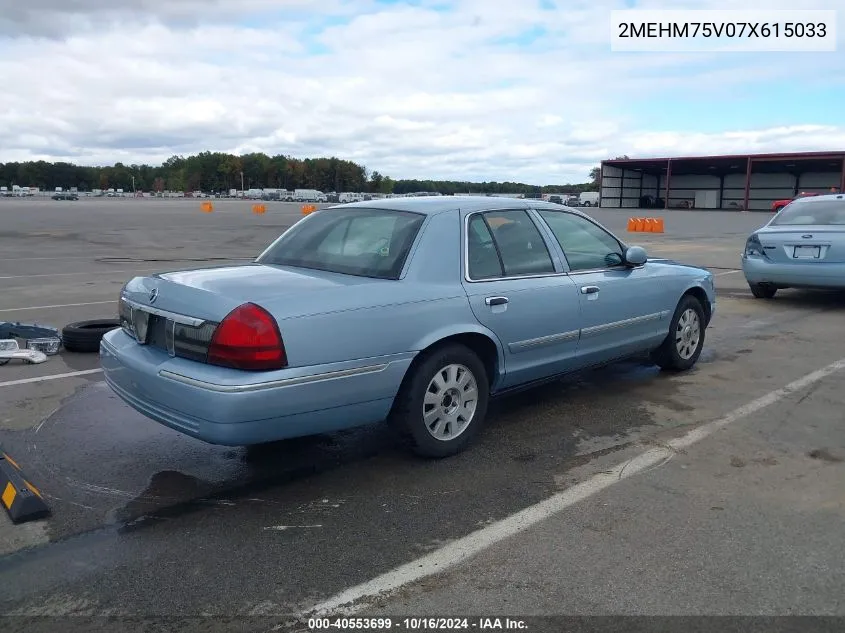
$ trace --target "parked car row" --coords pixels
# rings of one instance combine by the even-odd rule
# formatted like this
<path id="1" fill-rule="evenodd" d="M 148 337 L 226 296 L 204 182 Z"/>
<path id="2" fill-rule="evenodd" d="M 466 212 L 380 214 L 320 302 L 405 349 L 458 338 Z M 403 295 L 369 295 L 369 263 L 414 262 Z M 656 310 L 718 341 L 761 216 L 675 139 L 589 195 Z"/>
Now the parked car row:
<path id="1" fill-rule="evenodd" d="M 596 207 L 600 206 L 600 198 L 598 192 L 585 192 L 577 196 L 573 195 L 568 196 L 554 195 L 549 195 L 547 201 L 551 203 L 572 207 Z"/>

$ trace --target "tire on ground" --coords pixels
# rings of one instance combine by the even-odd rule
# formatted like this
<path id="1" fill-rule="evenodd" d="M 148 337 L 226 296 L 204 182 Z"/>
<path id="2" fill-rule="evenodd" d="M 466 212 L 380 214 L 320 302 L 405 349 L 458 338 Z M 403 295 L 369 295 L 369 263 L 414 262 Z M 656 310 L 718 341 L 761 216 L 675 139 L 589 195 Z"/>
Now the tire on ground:
<path id="1" fill-rule="evenodd" d="M 760 299 L 772 299 L 777 292 L 777 288 L 773 286 L 766 284 L 749 283 L 749 287 L 754 297 Z"/>
<path id="2" fill-rule="evenodd" d="M 651 354 L 651 360 L 663 370 L 678 372 L 685 371 L 694 366 L 700 355 L 704 345 L 706 328 L 704 307 L 696 297 L 689 294 L 683 296 L 676 309 L 671 320 L 669 332 L 660 347 Z M 684 315 L 689 316 L 690 309 L 695 315 L 699 329 L 699 337 L 697 345 L 692 354 L 685 358 L 680 353 L 678 347 L 678 334 L 679 324 Z"/>
<path id="3" fill-rule="evenodd" d="M 488 406 L 490 380 L 484 364 L 472 350 L 461 344 L 447 344 L 422 353 L 411 369 L 403 382 L 390 413 L 388 423 L 413 452 L 422 457 L 439 458 L 450 456 L 465 450 L 482 428 L 485 420 Z M 424 420 L 424 401 L 434 377 L 451 365 L 458 365 L 468 369 L 477 391 L 474 411 L 466 428 L 455 437 L 447 440 L 435 438 L 429 431 Z"/>
<path id="4" fill-rule="evenodd" d="M 120 321 L 116 319 L 99 319 L 72 323 L 65 326 L 61 331 L 62 345 L 67 351 L 85 353 L 94 353 L 99 351 L 100 341 L 107 332 L 120 327 Z"/>

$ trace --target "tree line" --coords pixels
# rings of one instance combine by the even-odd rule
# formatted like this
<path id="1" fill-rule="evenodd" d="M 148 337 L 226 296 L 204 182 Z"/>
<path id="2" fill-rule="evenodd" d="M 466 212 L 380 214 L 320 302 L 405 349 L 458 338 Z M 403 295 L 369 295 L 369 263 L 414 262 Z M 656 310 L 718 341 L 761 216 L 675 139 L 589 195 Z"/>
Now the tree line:
<path id="1" fill-rule="evenodd" d="M 159 166 L 116 163 L 111 166 L 82 166 L 64 162 L 35 161 L 0 163 L 0 185 L 10 188 L 15 185 L 52 191 L 57 187 L 82 191 L 120 189 L 129 192 L 183 191 L 226 192 L 231 189 L 274 188 L 291 190 L 303 188 L 339 192 L 397 193 L 435 192 L 447 195 L 470 193 L 537 194 L 563 191 L 577 193 L 595 188 L 599 180 L 595 168 L 590 174 L 590 180 L 584 183 L 537 186 L 516 182 L 474 182 L 406 179 L 396 180 L 351 161 L 333 157 L 300 159 L 282 155 L 269 156 L 262 153 L 252 153 L 239 156 L 217 152 L 203 152 L 192 156 L 173 156 Z"/>

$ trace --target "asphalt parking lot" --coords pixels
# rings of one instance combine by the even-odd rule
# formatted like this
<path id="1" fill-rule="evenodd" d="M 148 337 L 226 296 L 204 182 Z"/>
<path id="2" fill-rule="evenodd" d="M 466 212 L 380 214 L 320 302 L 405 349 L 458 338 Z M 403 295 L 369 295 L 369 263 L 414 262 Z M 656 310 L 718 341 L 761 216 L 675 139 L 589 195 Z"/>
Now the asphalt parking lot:
<path id="1" fill-rule="evenodd" d="M 672 211 L 665 214 L 666 234 L 625 234 L 629 211 L 595 210 L 590 214 L 650 254 L 707 266 L 717 275 L 718 309 L 697 368 L 688 374 L 667 377 L 646 364 L 632 362 L 574 377 L 496 403 L 490 424 L 471 451 L 444 461 L 421 461 L 397 449 L 379 426 L 248 450 L 208 446 L 161 427 L 124 406 L 99 380 L 97 355 L 63 353 L 42 364 L 0 366 L 0 442 L 45 494 L 54 513 L 48 520 L 15 526 L 0 516 L 0 613 L 23 615 L 232 615 L 279 618 L 356 598 L 367 613 L 580 614 L 845 614 L 845 560 L 840 538 L 845 502 L 845 434 L 841 359 L 845 359 L 844 294 L 783 291 L 772 302 L 753 299 L 737 266 L 745 237 L 769 218 L 762 213 Z M 119 287 L 135 274 L 251 259 L 300 216 L 299 204 L 267 203 L 267 214 L 255 215 L 246 202 L 217 201 L 214 213 L 201 213 L 198 201 L 128 200 L 0 201 L 0 319 L 57 325 L 85 319 L 114 317 Z M 506 518 L 528 508 L 519 526 Z"/>

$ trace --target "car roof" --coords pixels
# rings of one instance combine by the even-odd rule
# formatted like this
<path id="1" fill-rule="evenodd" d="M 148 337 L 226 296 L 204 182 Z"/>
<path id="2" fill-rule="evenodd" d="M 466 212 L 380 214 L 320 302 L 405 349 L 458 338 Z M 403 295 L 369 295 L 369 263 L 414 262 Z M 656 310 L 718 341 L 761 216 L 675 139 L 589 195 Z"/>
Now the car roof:
<path id="1" fill-rule="evenodd" d="M 390 198 L 336 205 L 329 208 L 367 208 L 415 212 L 428 215 L 432 215 L 454 210 L 480 211 L 509 209 L 518 209 L 539 208 L 564 211 L 584 216 L 581 212 L 575 209 L 537 199 L 513 198 L 486 196 L 430 196 L 424 197 Z"/>

